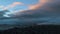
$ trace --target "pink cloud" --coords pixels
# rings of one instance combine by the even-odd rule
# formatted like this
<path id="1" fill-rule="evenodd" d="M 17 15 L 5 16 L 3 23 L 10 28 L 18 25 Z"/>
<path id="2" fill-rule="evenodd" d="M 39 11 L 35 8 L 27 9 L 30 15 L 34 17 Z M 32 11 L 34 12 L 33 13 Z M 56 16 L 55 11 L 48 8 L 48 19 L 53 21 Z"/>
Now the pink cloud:
<path id="1" fill-rule="evenodd" d="M 29 5 L 28 8 L 31 9 L 36 9 L 42 6 L 47 2 L 49 1 L 47 0 L 39 0 L 38 3 L 37 3 L 33 5 Z"/>
<path id="2" fill-rule="evenodd" d="M 22 5 L 24 3 L 18 2 L 15 2 L 9 6 L 12 7 L 13 7 L 17 5 Z"/>
<path id="3" fill-rule="evenodd" d="M 13 2 L 12 4 L 8 5 L 8 6 L 3 8 L 4 10 L 15 7 L 15 6 L 19 5 L 23 5 L 23 3 L 21 2 Z"/>

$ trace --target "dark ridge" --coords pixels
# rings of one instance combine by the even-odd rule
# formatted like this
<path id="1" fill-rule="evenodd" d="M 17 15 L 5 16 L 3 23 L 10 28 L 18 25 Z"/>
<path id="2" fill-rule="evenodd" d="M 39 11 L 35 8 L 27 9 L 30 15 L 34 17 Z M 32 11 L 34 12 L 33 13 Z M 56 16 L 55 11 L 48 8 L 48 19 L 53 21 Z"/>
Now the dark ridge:
<path id="1" fill-rule="evenodd" d="M 1 31 L 0 30 L 0 34 L 60 34 L 60 25 L 33 25 L 35 26 L 31 26 L 22 28 L 18 27 L 19 28 L 16 27 L 12 29 Z"/>

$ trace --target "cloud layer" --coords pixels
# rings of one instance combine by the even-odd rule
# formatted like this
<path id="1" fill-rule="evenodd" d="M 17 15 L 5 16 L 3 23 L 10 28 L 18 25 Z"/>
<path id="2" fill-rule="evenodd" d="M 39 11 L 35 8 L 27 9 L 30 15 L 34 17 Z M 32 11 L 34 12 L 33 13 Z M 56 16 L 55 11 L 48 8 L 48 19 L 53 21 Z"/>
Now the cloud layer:
<path id="1" fill-rule="evenodd" d="M 42 13 L 40 12 L 44 12 L 41 14 L 43 14 L 48 11 L 48 12 L 52 12 L 50 13 L 55 12 L 56 12 L 60 11 L 60 3 L 59 5 L 60 1 L 58 0 L 39 0 L 39 2 L 38 3 L 33 5 L 29 5 L 29 6 L 28 10 L 26 10 L 19 12 L 21 11 L 17 12 L 17 13 L 21 12 L 19 13 L 31 14 L 35 13 L 40 14 Z M 32 9 L 33 9 L 33 10 L 32 11 Z"/>
<path id="2" fill-rule="evenodd" d="M 50 0 L 46 2 L 44 1 L 40 2 L 43 3 L 41 6 L 39 2 L 36 4 L 32 6 L 39 5 L 33 8 L 35 9 L 31 8 L 33 9 L 30 9 L 21 11 L 15 12 L 16 13 L 10 15 L 14 15 L 12 17 L 18 18 L 20 20 L 19 23 L 21 22 L 22 24 L 27 23 L 51 23 L 49 24 L 54 23 L 60 23 L 60 1 L 58 0 Z M 31 7 L 30 5 L 29 7 Z M 39 3 L 39 4 L 38 5 L 38 3 Z M 36 7 L 37 7 L 37 8 L 36 9 Z M 17 22 L 18 22 L 18 21 L 17 20 Z"/>
<path id="3" fill-rule="evenodd" d="M 36 9 L 42 6 L 47 2 L 49 1 L 45 0 L 39 0 L 38 3 L 37 3 L 33 5 L 29 5 L 28 8 L 31 9 Z"/>
<path id="4" fill-rule="evenodd" d="M 42 20 L 42 21 L 45 21 L 46 20 L 47 22 L 60 22 L 56 20 L 60 20 L 60 19 L 57 18 L 60 17 L 59 15 L 60 15 L 60 0 L 49 0 L 46 2 L 44 0 L 42 0 L 42 2 L 40 3 L 38 2 L 36 5 L 39 5 L 35 7 L 38 7 L 38 8 L 36 8 L 34 7 L 34 10 L 32 6 L 32 9 L 24 10 L 24 11 L 21 11 L 21 12 L 19 11 L 19 12 L 17 12 L 15 14 L 16 17 L 23 17 L 27 19 L 27 18 L 31 18 L 32 22 L 34 21 L 34 20 L 37 22 L 40 22 Z M 40 4 L 43 3 L 42 6 Z M 35 20 L 36 18 L 38 21 Z M 38 19 L 39 17 L 40 19 Z M 35 5 L 32 5 L 35 6 Z M 41 19 L 41 18 L 43 18 Z M 39 21 L 39 20 L 41 20 Z M 38 3 L 39 3 L 39 4 Z M 31 6 L 30 7 L 31 7 Z M 33 9 L 33 10 L 32 9 Z M 34 19 L 33 18 L 34 18 Z M 33 19 L 33 20 L 32 19 Z"/>

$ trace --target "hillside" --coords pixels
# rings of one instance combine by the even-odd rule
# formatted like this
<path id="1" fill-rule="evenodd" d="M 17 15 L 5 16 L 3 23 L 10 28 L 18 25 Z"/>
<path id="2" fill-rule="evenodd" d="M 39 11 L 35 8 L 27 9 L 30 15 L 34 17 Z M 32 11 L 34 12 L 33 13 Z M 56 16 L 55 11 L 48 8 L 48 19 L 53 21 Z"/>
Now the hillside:
<path id="1" fill-rule="evenodd" d="M 20 27 L 16 28 L 17 27 L 14 28 L 2 31 L 0 31 L 1 34 L 60 34 L 60 25 L 36 25 L 27 27 L 18 28 Z"/>

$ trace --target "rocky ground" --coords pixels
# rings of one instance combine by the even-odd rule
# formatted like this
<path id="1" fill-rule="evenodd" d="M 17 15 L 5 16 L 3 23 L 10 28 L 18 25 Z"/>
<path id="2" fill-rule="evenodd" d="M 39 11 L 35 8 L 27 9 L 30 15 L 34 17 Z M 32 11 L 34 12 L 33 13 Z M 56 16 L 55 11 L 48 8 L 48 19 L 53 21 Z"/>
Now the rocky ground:
<path id="1" fill-rule="evenodd" d="M 60 34 L 60 25 L 35 25 L 33 26 L 25 27 L 19 28 L 21 27 L 16 27 L 11 29 L 5 30 L 2 31 L 1 29 L 0 34 Z"/>

